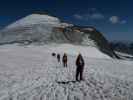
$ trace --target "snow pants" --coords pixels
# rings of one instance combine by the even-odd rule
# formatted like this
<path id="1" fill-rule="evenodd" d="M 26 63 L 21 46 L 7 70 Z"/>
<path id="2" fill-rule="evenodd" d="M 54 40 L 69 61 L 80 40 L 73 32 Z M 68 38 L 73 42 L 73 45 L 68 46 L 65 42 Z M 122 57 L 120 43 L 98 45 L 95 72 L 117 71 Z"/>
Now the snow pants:
<path id="1" fill-rule="evenodd" d="M 67 62 L 65 61 L 63 61 L 63 66 L 66 67 L 67 67 Z"/>
<path id="2" fill-rule="evenodd" d="M 83 80 L 83 68 L 84 70 L 83 66 L 78 66 L 76 70 L 76 81 Z"/>

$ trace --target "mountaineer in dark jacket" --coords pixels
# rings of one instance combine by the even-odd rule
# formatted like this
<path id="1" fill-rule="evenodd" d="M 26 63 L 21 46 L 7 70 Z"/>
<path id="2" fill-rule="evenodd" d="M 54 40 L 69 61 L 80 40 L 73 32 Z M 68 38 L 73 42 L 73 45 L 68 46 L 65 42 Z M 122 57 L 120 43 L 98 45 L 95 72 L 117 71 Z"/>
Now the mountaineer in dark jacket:
<path id="1" fill-rule="evenodd" d="M 63 65 L 65 67 L 67 67 L 67 54 L 65 52 L 62 59 Z"/>
<path id="2" fill-rule="evenodd" d="M 60 54 L 57 54 L 57 59 L 59 63 L 60 61 Z"/>
<path id="3" fill-rule="evenodd" d="M 76 60 L 76 67 L 77 65 L 76 74 L 76 81 L 83 80 L 83 72 L 85 63 L 83 58 L 81 54 L 79 54 Z M 80 80 L 79 78 L 80 76 Z"/>

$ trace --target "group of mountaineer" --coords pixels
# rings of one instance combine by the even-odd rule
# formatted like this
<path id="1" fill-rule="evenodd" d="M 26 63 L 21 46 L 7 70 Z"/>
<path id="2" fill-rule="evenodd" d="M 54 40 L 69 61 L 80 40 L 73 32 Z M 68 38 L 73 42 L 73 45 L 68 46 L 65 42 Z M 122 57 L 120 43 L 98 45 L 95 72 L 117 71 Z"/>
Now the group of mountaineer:
<path id="1" fill-rule="evenodd" d="M 79 53 L 77 57 L 75 62 L 76 68 L 76 76 L 75 74 L 76 81 L 80 81 L 83 80 L 83 72 L 85 63 L 83 58 L 81 54 Z M 68 59 L 67 55 L 68 54 L 64 53 L 62 58 L 62 62 L 64 67 L 67 67 Z M 57 57 L 57 60 L 60 64 L 61 60 L 61 55 L 59 54 L 56 55 L 54 52 L 52 55 Z"/>

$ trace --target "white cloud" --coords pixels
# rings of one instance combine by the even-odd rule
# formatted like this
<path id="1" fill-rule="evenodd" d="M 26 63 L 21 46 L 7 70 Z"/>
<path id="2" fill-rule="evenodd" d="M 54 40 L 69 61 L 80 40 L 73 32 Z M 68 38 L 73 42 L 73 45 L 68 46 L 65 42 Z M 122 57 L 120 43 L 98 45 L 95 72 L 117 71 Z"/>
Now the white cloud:
<path id="1" fill-rule="evenodd" d="M 110 23 L 113 24 L 126 24 L 127 22 L 127 21 L 118 16 L 114 16 L 108 17 L 102 13 L 100 12 L 95 8 L 89 8 L 87 12 L 86 13 L 82 13 L 78 14 L 78 13 L 73 15 L 74 18 L 78 20 L 84 21 L 88 21 L 92 20 L 93 21 L 102 20 L 107 21 L 106 17 L 107 18 L 108 18 Z"/>
<path id="2" fill-rule="evenodd" d="M 100 20 L 105 18 L 105 17 L 102 13 L 98 12 L 96 8 L 92 8 L 88 9 L 89 10 L 85 13 L 79 14 L 78 13 L 73 15 L 74 18 L 78 20 L 82 20 L 86 21 L 91 20 Z"/>
<path id="3" fill-rule="evenodd" d="M 113 24 L 126 24 L 128 22 L 125 20 L 121 20 L 120 17 L 116 16 L 111 16 L 109 19 L 109 21 Z"/>
<path id="4" fill-rule="evenodd" d="M 117 16 L 111 16 L 109 19 L 109 20 L 112 24 L 116 24 L 119 23 L 119 17 Z"/>
<path id="5" fill-rule="evenodd" d="M 75 14 L 72 16 L 76 19 L 81 20 L 86 20 L 86 21 L 90 19 L 91 20 L 99 20 L 104 19 L 104 15 L 101 13 L 96 13 L 98 12 L 94 13 L 88 13 L 90 12 L 83 14 Z"/>

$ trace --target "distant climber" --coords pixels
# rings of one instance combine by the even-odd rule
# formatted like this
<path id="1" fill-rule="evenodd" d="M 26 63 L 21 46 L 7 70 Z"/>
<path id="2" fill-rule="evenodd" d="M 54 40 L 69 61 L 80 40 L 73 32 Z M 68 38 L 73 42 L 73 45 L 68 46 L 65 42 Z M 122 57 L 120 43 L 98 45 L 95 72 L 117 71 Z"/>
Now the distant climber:
<path id="1" fill-rule="evenodd" d="M 56 55 L 56 53 L 52 53 L 52 56 L 55 57 Z"/>
<path id="2" fill-rule="evenodd" d="M 65 52 L 62 58 L 63 66 L 66 67 L 67 67 L 67 54 Z"/>
<path id="3" fill-rule="evenodd" d="M 57 54 L 57 59 L 59 63 L 60 61 L 60 54 Z"/>
<path id="4" fill-rule="evenodd" d="M 77 65 L 76 74 L 76 81 L 83 80 L 83 72 L 85 63 L 83 58 L 81 54 L 79 54 L 76 60 L 76 67 Z M 79 79 L 79 77 L 80 77 L 80 78 Z"/>

